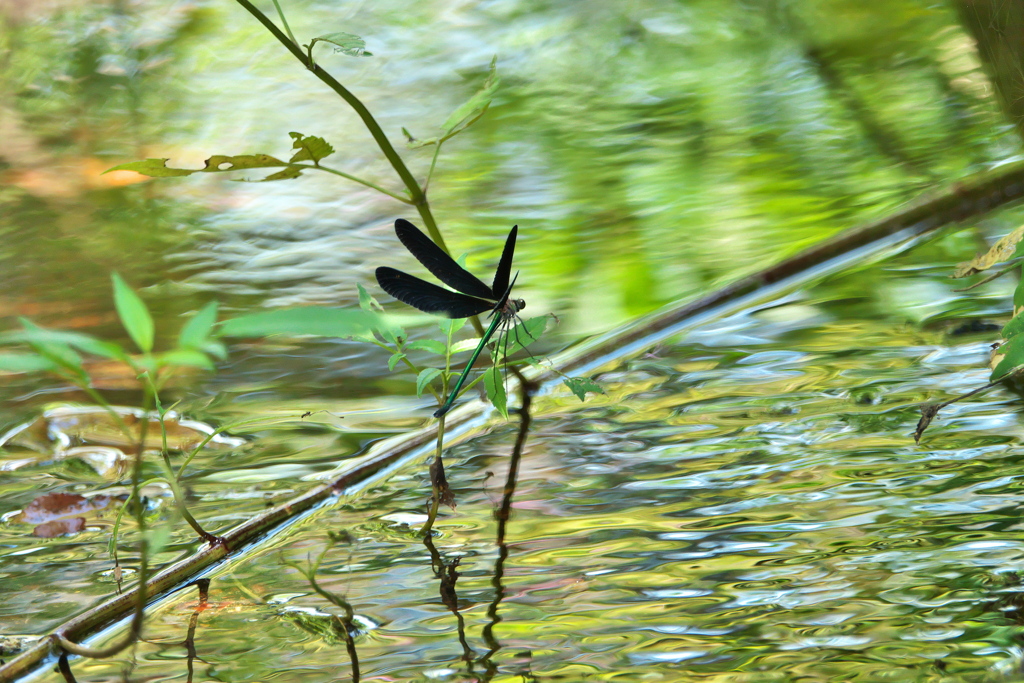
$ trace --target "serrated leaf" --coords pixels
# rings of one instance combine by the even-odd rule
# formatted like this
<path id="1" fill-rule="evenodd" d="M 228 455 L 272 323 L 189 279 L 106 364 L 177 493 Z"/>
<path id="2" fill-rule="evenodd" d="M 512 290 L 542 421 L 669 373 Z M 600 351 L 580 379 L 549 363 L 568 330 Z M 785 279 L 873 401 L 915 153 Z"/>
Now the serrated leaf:
<path id="1" fill-rule="evenodd" d="M 506 333 L 507 337 L 507 347 L 504 351 L 507 355 L 511 355 L 522 349 L 524 349 L 541 338 L 546 329 L 550 316 L 538 316 L 526 320 L 518 324 Z"/>
<path id="2" fill-rule="evenodd" d="M 575 395 L 582 401 L 585 401 L 587 392 L 605 394 L 603 388 L 595 381 L 589 378 L 583 377 L 569 377 L 563 379 L 563 384 Z"/>
<path id="3" fill-rule="evenodd" d="M 142 300 L 137 294 L 117 273 L 113 273 L 111 277 L 113 283 L 115 306 L 123 326 L 137 346 L 145 353 L 152 352 L 154 339 L 154 325 L 153 320 L 147 308 Z"/>
<path id="4" fill-rule="evenodd" d="M 51 371 L 57 368 L 56 364 L 49 360 L 39 355 L 30 353 L 2 353 L 0 356 L 0 371 L 19 373 L 28 373 L 42 371 Z"/>
<path id="5" fill-rule="evenodd" d="M 968 262 L 958 264 L 951 278 L 963 278 L 988 269 L 997 264 L 1009 260 L 1015 256 L 1019 244 L 1024 236 L 1024 226 L 1021 226 L 996 242 L 989 251 Z"/>
<path id="6" fill-rule="evenodd" d="M 309 306 L 275 310 L 245 315 L 224 321 L 220 329 L 220 335 L 232 337 L 259 337 L 272 335 L 315 336 L 362 340 L 370 340 L 375 330 L 390 329 L 387 317 L 359 310 Z"/>
<path id="7" fill-rule="evenodd" d="M 327 141 L 320 137 L 316 136 L 306 136 L 298 132 L 290 132 L 289 134 L 293 140 L 292 148 L 297 150 L 290 160 L 290 163 L 296 163 L 302 161 L 311 161 L 315 164 L 324 158 L 334 153 L 334 149 Z"/>
<path id="8" fill-rule="evenodd" d="M 466 324 L 467 319 L 463 318 L 455 319 L 446 319 L 438 320 L 438 326 L 442 333 L 447 337 L 456 333 Z"/>
<path id="9" fill-rule="evenodd" d="M 371 52 L 365 50 L 365 41 L 361 38 L 352 34 L 341 32 L 335 32 L 313 38 L 307 48 L 311 51 L 317 42 L 323 42 L 331 44 L 335 46 L 335 53 L 341 53 L 351 56 L 372 56 Z"/>
<path id="10" fill-rule="evenodd" d="M 398 363 L 402 361 L 406 356 L 406 354 L 401 352 L 394 352 L 388 361 L 388 369 L 393 372 Z"/>
<path id="11" fill-rule="evenodd" d="M 380 311 L 382 312 L 384 309 L 368 291 L 359 283 L 357 283 L 358 296 L 361 309 L 367 312 Z"/>
<path id="12" fill-rule="evenodd" d="M 478 346 L 480 339 L 478 338 L 472 338 L 470 339 L 462 340 L 453 344 L 450 351 L 451 355 L 456 355 L 456 354 L 474 350 Z"/>
<path id="13" fill-rule="evenodd" d="M 1024 315 L 1017 315 L 1012 318 L 1004 327 L 1001 333 L 1002 338 L 1007 340 L 1020 334 L 1024 329 Z"/>
<path id="14" fill-rule="evenodd" d="M 417 386 L 416 384 L 417 397 L 421 397 L 423 393 L 431 382 L 441 374 L 440 370 L 436 368 L 425 368 L 417 375 Z"/>
<path id="15" fill-rule="evenodd" d="M 202 349 L 209 339 L 216 321 L 219 302 L 211 301 L 194 315 L 182 328 L 179 334 L 178 345 L 181 348 Z"/>
<path id="16" fill-rule="evenodd" d="M 157 366 L 180 366 L 197 367 L 210 370 L 215 370 L 215 365 L 205 353 L 195 349 L 174 349 L 157 356 Z"/>
<path id="17" fill-rule="evenodd" d="M 491 366 L 484 372 L 484 383 L 487 396 L 493 405 L 504 418 L 508 419 L 507 402 L 507 396 L 504 384 L 504 379 L 498 366 Z"/>
<path id="18" fill-rule="evenodd" d="M 445 344 L 439 341 L 426 339 L 428 340 L 419 340 L 413 341 L 407 344 L 407 348 L 423 350 L 442 356 L 445 354 Z"/>

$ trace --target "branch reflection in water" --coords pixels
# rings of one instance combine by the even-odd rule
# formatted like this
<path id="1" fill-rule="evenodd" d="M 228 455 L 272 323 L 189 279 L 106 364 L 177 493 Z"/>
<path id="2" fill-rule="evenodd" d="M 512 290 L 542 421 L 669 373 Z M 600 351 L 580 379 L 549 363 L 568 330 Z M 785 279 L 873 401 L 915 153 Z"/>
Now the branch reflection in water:
<path id="1" fill-rule="evenodd" d="M 519 412 L 520 422 L 500 503 L 494 513 L 497 524 L 495 543 L 498 549 L 491 580 L 494 591 L 492 600 L 487 609 L 488 622 L 483 629 L 482 636 L 488 647 L 487 652 L 478 659 L 466 636 L 465 619 L 460 611 L 456 585 L 460 575 L 457 569 L 461 558 L 456 557 L 446 562 L 434 545 L 432 534 L 424 534 L 423 541 L 430 554 L 432 571 L 439 582 L 439 593 L 442 603 L 450 610 L 457 620 L 457 631 L 468 673 L 473 679 L 482 683 L 492 680 L 498 674 L 498 667 L 493 658 L 502 646 L 495 633 L 495 628 L 502 620 L 498 609 L 506 594 L 503 582 L 504 569 L 509 553 L 506 537 L 522 457 L 531 422 L 531 392 L 533 388 L 523 383 L 522 404 Z M 526 680 L 535 680 L 529 669 L 529 652 L 526 656 L 525 670 L 516 673 Z M 477 675 L 474 668 L 478 664 L 484 667 L 483 675 Z"/>
<path id="2" fill-rule="evenodd" d="M 209 605 L 209 593 L 210 579 L 203 578 L 186 585 L 185 588 L 196 586 L 198 590 L 198 602 L 189 620 L 185 640 L 172 643 L 165 643 L 139 638 L 140 641 L 155 645 L 162 650 L 180 647 L 184 647 L 186 651 L 187 683 L 192 683 L 194 676 L 194 663 L 196 659 L 206 662 L 198 657 L 195 640 L 199 616 Z M 62 652 L 58 660 L 57 669 L 67 683 L 76 683 L 66 652 Z M 134 668 L 135 663 L 134 657 L 128 665 L 128 669 Z M 124 678 L 128 679 L 128 670 L 126 670 Z"/>

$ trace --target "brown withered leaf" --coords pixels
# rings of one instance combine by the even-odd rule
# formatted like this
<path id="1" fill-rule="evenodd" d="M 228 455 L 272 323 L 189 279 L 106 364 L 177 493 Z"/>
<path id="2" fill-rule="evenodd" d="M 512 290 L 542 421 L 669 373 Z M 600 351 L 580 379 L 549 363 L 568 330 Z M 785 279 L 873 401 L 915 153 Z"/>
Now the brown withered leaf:
<path id="1" fill-rule="evenodd" d="M 84 517 L 69 518 L 53 520 L 37 525 L 33 530 L 32 535 L 36 537 L 45 538 L 54 538 L 60 536 L 77 533 L 83 531 L 86 526 L 86 521 Z"/>
<path id="2" fill-rule="evenodd" d="M 110 496 L 100 495 L 89 498 L 76 494 L 62 493 L 50 493 L 36 498 L 24 508 L 20 514 L 14 519 L 19 522 L 38 524 L 60 519 L 77 516 L 108 507 L 114 499 Z"/>
<path id="3" fill-rule="evenodd" d="M 1010 260 L 1014 256 L 1018 244 L 1024 237 L 1024 226 L 1021 226 L 996 242 L 986 254 L 976 256 L 973 260 L 958 264 L 951 277 L 956 279 L 966 277 L 988 269 L 997 264 Z"/>
<path id="4" fill-rule="evenodd" d="M 443 464 L 440 459 L 435 459 L 431 464 L 429 469 L 432 482 L 438 491 L 439 503 L 447 505 L 453 510 L 457 509 L 454 496 L 447 482 Z"/>

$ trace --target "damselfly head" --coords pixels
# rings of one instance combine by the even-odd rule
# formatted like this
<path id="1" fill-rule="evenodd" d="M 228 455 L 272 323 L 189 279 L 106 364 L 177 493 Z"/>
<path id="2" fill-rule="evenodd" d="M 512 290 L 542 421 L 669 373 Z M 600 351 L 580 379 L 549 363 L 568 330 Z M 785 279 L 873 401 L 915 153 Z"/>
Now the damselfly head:
<path id="1" fill-rule="evenodd" d="M 526 305 L 524 299 L 521 298 L 512 300 L 511 301 L 516 311 L 516 312 L 524 310 Z"/>

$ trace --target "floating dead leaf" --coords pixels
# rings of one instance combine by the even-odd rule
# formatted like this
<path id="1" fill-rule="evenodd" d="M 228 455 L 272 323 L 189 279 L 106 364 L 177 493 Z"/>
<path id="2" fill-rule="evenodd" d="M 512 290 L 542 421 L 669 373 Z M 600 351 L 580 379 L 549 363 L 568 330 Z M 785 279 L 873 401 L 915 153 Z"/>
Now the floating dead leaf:
<path id="1" fill-rule="evenodd" d="M 33 530 L 32 535 L 36 537 L 45 538 L 50 538 L 77 533 L 83 531 L 86 527 L 86 521 L 84 517 L 75 517 L 64 519 L 54 520 L 37 525 Z"/>
<path id="2" fill-rule="evenodd" d="M 40 418 L 13 428 L 0 437 L 0 446 L 19 446 L 40 452 L 61 454 L 73 447 L 90 445 L 114 447 L 126 451 L 134 452 L 144 418 L 144 411 L 135 408 L 115 407 L 115 411 L 128 430 L 128 435 L 109 411 L 100 407 L 61 405 L 46 410 Z M 213 428 L 201 422 L 184 419 L 170 410 L 165 421 L 168 448 L 176 451 L 192 449 L 213 432 Z M 159 419 L 150 415 L 146 441 L 146 449 L 159 449 L 162 441 Z M 206 447 L 238 447 L 244 440 L 216 434 Z"/>
<path id="3" fill-rule="evenodd" d="M 963 278 L 988 269 L 999 263 L 1005 262 L 1013 258 L 1018 244 L 1024 236 L 1024 226 L 1021 226 L 996 242 L 988 252 L 970 261 L 958 264 L 951 278 Z"/>
<path id="4" fill-rule="evenodd" d="M 60 519 L 73 517 L 108 508 L 116 499 L 107 495 L 98 495 L 91 498 L 87 498 L 78 494 L 60 493 L 50 493 L 36 498 L 23 509 L 21 513 L 14 517 L 14 521 L 25 523 L 38 524 Z"/>

